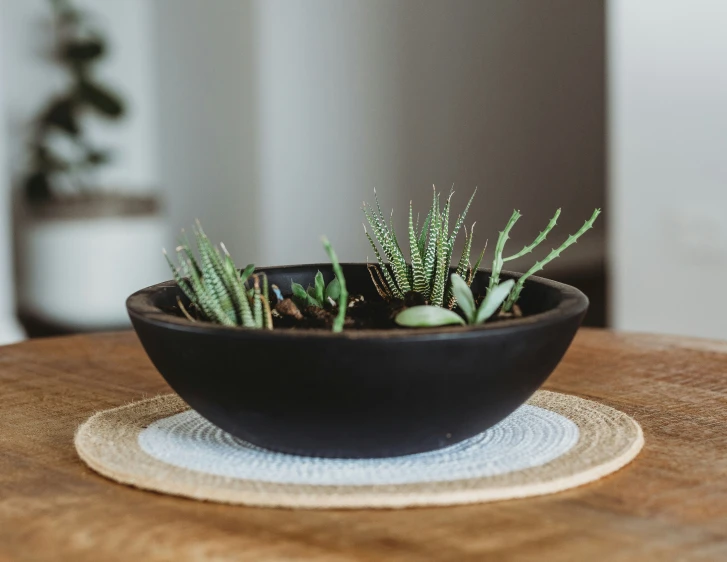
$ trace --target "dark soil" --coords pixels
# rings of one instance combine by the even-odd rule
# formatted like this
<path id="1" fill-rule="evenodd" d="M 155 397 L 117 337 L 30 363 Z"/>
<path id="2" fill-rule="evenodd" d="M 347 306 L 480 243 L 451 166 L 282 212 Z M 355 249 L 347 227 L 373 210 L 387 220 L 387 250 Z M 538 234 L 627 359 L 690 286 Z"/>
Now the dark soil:
<path id="1" fill-rule="evenodd" d="M 377 297 L 368 301 L 362 295 L 349 296 L 348 308 L 344 325 L 344 329 L 364 330 L 383 329 L 401 329 L 394 321 L 395 316 L 406 307 L 424 304 L 413 295 L 409 295 L 403 300 L 385 301 Z M 299 309 L 289 297 L 278 303 L 273 295 L 271 302 L 273 309 L 273 325 L 275 329 L 288 329 L 301 330 L 314 329 L 331 330 L 338 309 L 332 307 L 324 309 L 310 306 L 305 308 Z M 499 321 L 510 318 L 522 316 L 520 309 L 515 305 L 513 313 L 501 313 L 495 318 L 490 319 L 487 323 Z M 179 307 L 175 306 L 164 311 L 179 316 L 183 316 Z M 192 308 L 190 313 L 193 317 L 197 317 Z"/>
<path id="2" fill-rule="evenodd" d="M 373 300 L 367 300 L 362 296 L 358 295 L 349 297 L 349 304 L 343 329 L 393 329 L 398 328 L 393 319 L 404 306 L 402 301 L 390 303 L 379 299 Z M 286 299 L 276 305 L 273 322 L 274 328 L 291 329 L 331 329 L 338 309 L 323 309 L 310 306 L 300 310 L 302 317 L 297 317 L 288 311 L 292 301 Z"/>

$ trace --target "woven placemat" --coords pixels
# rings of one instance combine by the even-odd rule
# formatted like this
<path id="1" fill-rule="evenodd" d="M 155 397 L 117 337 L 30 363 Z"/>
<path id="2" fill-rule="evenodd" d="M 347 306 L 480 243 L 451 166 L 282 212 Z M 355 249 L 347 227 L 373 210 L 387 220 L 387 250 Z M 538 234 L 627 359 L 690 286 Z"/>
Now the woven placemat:
<path id="1" fill-rule="evenodd" d="M 80 427 L 74 440 L 79 456 L 95 471 L 118 482 L 158 492 L 223 503 L 296 508 L 388 508 L 475 503 L 548 494 L 586 484 L 618 470 L 632 460 L 644 445 L 641 427 L 628 415 L 601 404 L 573 396 L 539 390 L 528 402 L 501 423 L 471 439 L 439 451 L 386 459 L 323 459 L 294 456 L 264 450 L 230 436 L 196 414 L 176 395 L 159 396 L 95 414 Z"/>

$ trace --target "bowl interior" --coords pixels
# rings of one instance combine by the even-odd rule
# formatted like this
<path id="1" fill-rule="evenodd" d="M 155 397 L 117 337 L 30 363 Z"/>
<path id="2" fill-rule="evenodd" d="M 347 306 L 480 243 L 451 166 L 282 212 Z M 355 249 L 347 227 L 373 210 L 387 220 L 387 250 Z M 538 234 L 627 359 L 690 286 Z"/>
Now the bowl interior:
<path id="1" fill-rule="evenodd" d="M 576 302 L 585 307 L 588 301 L 582 293 L 573 287 L 538 277 L 530 277 L 526 283 L 518 303 L 526 317 L 543 314 Z M 270 284 L 279 287 L 284 296 L 288 296 L 292 293 L 291 282 L 296 282 L 306 287 L 313 284 L 316 272 L 321 271 L 327 284 L 335 277 L 330 264 L 307 264 L 288 266 L 264 267 L 256 269 L 266 273 Z M 160 312 L 169 317 L 168 311 L 176 307 L 178 296 L 187 305 L 187 300 L 172 280 L 141 291 L 129 298 L 129 311 L 143 314 L 156 313 L 157 319 Z M 360 294 L 367 299 L 380 299 L 371 280 L 369 272 L 365 264 L 346 263 L 341 264 L 349 293 L 353 295 Z M 490 270 L 480 269 L 471 286 L 475 295 L 484 295 L 490 278 Z M 521 274 L 507 271 L 501 273 L 501 280 L 519 278 Z M 177 316 L 180 321 L 187 322 L 183 317 Z"/>

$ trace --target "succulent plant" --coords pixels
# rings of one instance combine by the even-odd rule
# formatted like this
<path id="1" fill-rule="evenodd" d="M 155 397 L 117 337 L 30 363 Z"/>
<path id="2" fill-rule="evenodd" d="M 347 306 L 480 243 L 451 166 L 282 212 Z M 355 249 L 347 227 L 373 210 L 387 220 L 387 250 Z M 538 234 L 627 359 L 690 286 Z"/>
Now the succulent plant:
<path id="1" fill-rule="evenodd" d="M 407 262 L 396 235 L 391 219 L 387 222 L 383 214 L 375 191 L 376 210 L 364 202 L 363 212 L 382 251 L 381 253 L 364 224 L 364 231 L 374 251 L 378 264 L 370 266 L 369 271 L 377 292 L 385 299 L 397 298 L 402 299 L 410 292 L 418 293 L 427 303 L 433 306 L 453 308 L 456 298 L 447 282 L 456 238 L 464 223 L 465 217 L 476 192 L 472 195 L 463 212 L 455 222 L 453 230 L 449 233 L 449 217 L 453 190 L 449 195 L 444 206 L 440 209 L 440 197 L 435 188 L 431 207 L 420 231 L 418 218 L 414 223 L 413 209 L 410 201 L 408 233 L 410 261 Z M 465 244 L 455 272 L 466 280 L 467 285 L 471 284 L 484 254 L 483 250 L 473 268 L 470 263 L 470 257 L 474 228 L 474 223 L 468 233 L 465 226 Z"/>
<path id="2" fill-rule="evenodd" d="M 520 257 L 530 252 L 537 246 L 546 239 L 547 235 L 556 225 L 561 209 L 558 209 L 543 232 L 540 232 L 533 242 L 525 247 L 519 252 L 507 258 L 502 257 L 505 243 L 509 237 L 510 230 L 522 215 L 515 209 L 505 228 L 499 235 L 494 257 L 488 292 L 492 290 L 499 282 L 499 277 L 504 263 Z M 558 247 L 554 249 L 543 259 L 539 261 L 523 274 L 517 281 L 502 307 L 504 312 L 509 312 L 518 300 L 528 277 L 543 269 L 545 265 L 557 258 L 566 249 L 573 244 L 588 230 L 592 228 L 595 221 L 601 212 L 601 209 L 595 209 L 591 216 L 575 234 L 571 235 Z"/>
<path id="3" fill-rule="evenodd" d="M 336 315 L 333 319 L 332 332 L 339 332 L 343 330 L 348 304 L 348 292 L 346 286 L 346 281 L 334 250 L 328 239 L 322 236 L 322 242 L 331 262 L 335 277 L 326 287 L 322 272 L 317 272 L 313 286 L 309 286 L 307 290 L 301 285 L 291 281 L 292 293 L 292 299 L 285 299 L 276 285 L 272 286 L 278 300 L 275 310 L 279 314 L 292 317 L 299 320 L 303 318 L 301 311 L 309 307 L 332 309 L 337 309 Z"/>
<path id="4" fill-rule="evenodd" d="M 548 263 L 556 258 L 567 248 L 576 242 L 587 230 L 591 229 L 596 219 L 600 213 L 600 209 L 595 209 L 592 215 L 576 233 L 570 236 L 557 248 L 552 250 L 544 259 L 539 261 L 517 280 L 499 281 L 503 264 L 529 253 L 542 242 L 556 225 L 561 209 L 558 209 L 544 230 L 538 234 L 534 241 L 512 256 L 503 259 L 503 251 L 511 229 L 522 215 L 516 209 L 511 216 L 504 230 L 499 233 L 487 293 L 478 308 L 469 285 L 459 274 L 451 275 L 451 288 L 461 314 L 439 307 L 426 305 L 410 307 L 399 313 L 394 320 L 399 324 L 410 327 L 429 327 L 453 324 L 474 325 L 483 323 L 493 316 L 500 309 L 504 312 L 510 312 L 520 296 L 527 278 L 544 267 Z"/>
<path id="5" fill-rule="evenodd" d="M 470 325 L 482 324 L 495 314 L 510 293 L 516 281 L 508 280 L 499 284 L 489 291 L 477 308 L 474 296 L 470 288 L 462 277 L 456 274 L 452 274 L 451 279 L 452 288 L 462 315 L 444 308 L 428 305 L 415 306 L 405 309 L 396 316 L 395 321 L 400 325 L 410 327 L 429 327 L 453 324 Z"/>
<path id="6" fill-rule="evenodd" d="M 193 230 L 200 259 L 197 259 L 185 235 L 176 249 L 180 266 L 177 268 L 164 250 L 164 254 L 171 269 L 177 284 L 189 301 L 198 316 L 205 320 L 228 326 L 240 326 L 259 329 L 273 329 L 271 309 L 268 298 L 268 280 L 264 273 L 254 273 L 254 265 L 250 264 L 241 273 L 236 267 L 224 244 L 220 244 L 222 252 L 212 244 L 202 229 L 198 221 Z M 187 318 L 193 321 L 196 320 L 185 307 L 182 300 L 178 298 L 179 307 Z"/>
<path id="7" fill-rule="evenodd" d="M 329 306 L 335 306 L 340 294 L 340 284 L 338 278 L 334 278 L 326 287 L 324 280 L 323 275 L 319 270 L 315 277 L 313 286 L 308 286 L 307 289 L 295 282 L 291 282 L 291 288 L 293 295 L 293 300 L 298 307 L 303 308 L 310 306 L 321 308 L 325 308 Z"/>

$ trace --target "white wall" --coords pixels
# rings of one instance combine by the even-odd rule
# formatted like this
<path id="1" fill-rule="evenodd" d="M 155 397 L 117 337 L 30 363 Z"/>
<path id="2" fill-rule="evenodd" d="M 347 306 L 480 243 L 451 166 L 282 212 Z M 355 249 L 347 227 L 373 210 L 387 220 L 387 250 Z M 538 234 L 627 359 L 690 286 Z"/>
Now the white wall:
<path id="1" fill-rule="evenodd" d="M 727 102 L 727 33 L 727 3 L 720 0 L 694 0 L 687 2 L 656 0 L 611 0 L 609 11 L 610 218 L 610 256 L 613 273 L 612 325 L 620 329 L 727 338 L 727 301 L 720 291 L 727 277 Z"/>
<path id="2" fill-rule="evenodd" d="M 513 248 L 535 236 L 558 206 L 564 207 L 557 242 L 579 227 L 595 207 L 603 204 L 603 10 L 601 2 L 558 0 L 547 2 L 454 1 L 322 0 L 219 0 L 202 4 L 195 0 L 157 0 L 155 14 L 160 53 L 159 74 L 162 147 L 161 175 L 171 187 L 173 227 L 187 226 L 195 215 L 202 217 L 212 235 L 225 239 L 241 262 L 288 263 L 325 260 L 318 235 L 328 234 L 343 260 L 361 260 L 372 254 L 362 233 L 361 200 L 370 200 L 376 186 L 386 207 L 396 207 L 399 227 L 404 226 L 409 198 L 425 212 L 433 182 L 446 191 L 454 182 L 460 209 L 475 186 L 481 187 L 470 219 L 478 221 L 479 242 L 495 238 L 515 206 L 525 215 L 511 243 Z M 603 259 L 603 230 L 601 225 L 565 255 L 559 265 L 588 266 Z"/>
<path id="3" fill-rule="evenodd" d="M 153 4 L 153 25 L 158 59 L 156 81 L 159 112 L 155 123 L 159 132 L 159 165 L 161 181 L 166 190 L 170 222 L 176 234 L 182 228 L 189 228 L 195 218 L 199 218 L 210 236 L 217 240 L 223 240 L 242 264 L 253 262 L 261 264 L 264 233 L 260 229 L 261 201 L 264 193 L 257 176 L 258 145 L 256 92 L 254 19 L 252 2 L 243 0 L 156 0 Z"/>
<path id="4" fill-rule="evenodd" d="M 13 278 L 11 229 L 11 208 L 10 171 L 8 166 L 6 140 L 6 136 L 0 130 L 0 345 L 11 343 L 23 338 L 23 333 L 15 319 L 15 302 L 13 284 Z M 4 56 L 4 45 L 0 42 L 0 124 L 5 116 L 5 88 L 6 70 L 3 64 Z M 5 16 L 4 6 L 0 3 L 0 23 Z"/>

